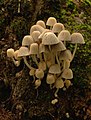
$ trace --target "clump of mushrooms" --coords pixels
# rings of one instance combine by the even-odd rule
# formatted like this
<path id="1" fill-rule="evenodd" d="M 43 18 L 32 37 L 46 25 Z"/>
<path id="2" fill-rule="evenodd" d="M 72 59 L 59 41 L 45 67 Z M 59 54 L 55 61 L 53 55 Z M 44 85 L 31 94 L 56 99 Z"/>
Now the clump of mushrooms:
<path id="1" fill-rule="evenodd" d="M 58 97 L 58 93 L 59 89 L 66 90 L 72 85 L 71 80 L 72 78 L 73 80 L 73 72 L 70 67 L 70 65 L 75 55 L 77 47 L 77 44 L 85 44 L 84 39 L 81 33 L 72 33 L 72 34 L 67 30 L 66 29 L 62 23 L 57 22 L 56 18 L 54 17 L 49 17 L 46 22 L 46 23 L 42 20 L 38 20 L 35 25 L 31 26 L 29 35 L 25 35 L 22 41 L 22 45 L 19 49 L 14 51 L 14 49 L 12 48 L 8 49 L 7 52 L 7 57 L 11 58 L 15 65 L 17 66 L 21 65 L 20 64 L 21 59 L 23 59 L 25 63 L 29 70 L 29 75 L 33 77 L 34 81 L 35 89 L 39 89 L 38 88 L 42 83 L 43 80 L 45 80 L 47 85 L 51 86 L 50 87 L 50 89 L 52 89 L 56 88 L 56 90 L 54 94 L 55 97 Z M 74 47 L 73 53 L 66 47 L 66 43 L 68 42 L 68 44 L 75 44 L 75 49 Z M 52 104 L 54 104 L 59 101 L 56 99 L 55 99 L 52 102 Z M 30 60 L 31 58 L 33 63 L 34 62 L 35 65 L 31 64 Z"/>

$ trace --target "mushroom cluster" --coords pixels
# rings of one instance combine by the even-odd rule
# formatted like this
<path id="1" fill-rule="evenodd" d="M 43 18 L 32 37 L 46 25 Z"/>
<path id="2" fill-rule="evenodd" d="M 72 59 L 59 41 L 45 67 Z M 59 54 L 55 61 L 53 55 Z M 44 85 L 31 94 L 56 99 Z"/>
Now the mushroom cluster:
<path id="1" fill-rule="evenodd" d="M 24 62 L 29 69 L 29 75 L 32 76 L 33 76 L 34 81 L 33 81 L 35 85 L 35 89 L 37 89 L 41 84 L 44 77 L 46 76 L 46 83 L 49 84 L 50 88 L 51 89 L 56 88 L 54 95 L 55 97 L 59 96 L 57 94 L 60 88 L 61 89 L 66 90 L 71 84 L 72 86 L 71 80 L 73 77 L 73 73 L 70 67 L 71 61 L 72 61 L 74 57 L 76 52 L 77 44 L 85 44 L 84 39 L 81 33 L 72 33 L 71 35 L 69 31 L 65 29 L 64 25 L 62 23 L 58 23 L 56 19 L 53 17 L 49 17 L 46 23 L 42 20 L 38 20 L 35 25 L 33 25 L 30 29 L 30 34 L 25 36 L 24 37 L 22 41 L 22 45 L 18 50 L 14 51 L 15 50 L 11 48 L 7 50 L 7 56 L 11 58 L 16 66 L 19 66 L 20 64 L 21 59 L 24 59 Z M 75 44 L 75 46 L 73 52 L 69 50 L 66 46 L 66 44 L 67 42 L 71 44 Z M 31 64 L 33 63 L 28 63 L 31 61 L 27 61 L 31 58 L 34 63 L 35 63 L 35 67 Z"/>

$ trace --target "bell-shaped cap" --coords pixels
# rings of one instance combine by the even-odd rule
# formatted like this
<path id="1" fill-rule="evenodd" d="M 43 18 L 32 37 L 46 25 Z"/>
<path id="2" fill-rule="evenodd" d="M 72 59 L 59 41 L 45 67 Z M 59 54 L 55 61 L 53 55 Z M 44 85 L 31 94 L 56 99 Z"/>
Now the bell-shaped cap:
<path id="1" fill-rule="evenodd" d="M 39 53 L 44 53 L 45 51 L 45 53 L 49 52 L 48 46 L 46 46 L 41 43 L 39 45 Z"/>
<path id="2" fill-rule="evenodd" d="M 72 54 L 70 50 L 66 49 L 66 50 L 61 52 L 59 58 L 60 62 L 62 60 L 67 60 L 71 61 L 72 59 Z"/>
<path id="3" fill-rule="evenodd" d="M 69 31 L 67 30 L 62 30 L 58 35 L 59 42 L 60 41 L 71 41 L 71 36 Z"/>
<path id="4" fill-rule="evenodd" d="M 53 26 L 56 22 L 57 24 L 57 22 L 56 18 L 52 17 L 49 17 L 46 23 L 47 26 Z"/>
<path id="5" fill-rule="evenodd" d="M 46 82 L 47 84 L 51 84 L 55 83 L 55 79 L 54 75 L 50 74 L 47 74 Z"/>
<path id="6" fill-rule="evenodd" d="M 62 78 L 60 77 L 56 80 L 55 85 L 55 87 L 58 88 L 63 88 L 64 86 L 64 82 Z"/>
<path id="7" fill-rule="evenodd" d="M 30 52 L 28 53 L 33 54 L 38 54 L 38 44 L 36 43 L 32 43 L 30 46 Z"/>
<path id="8" fill-rule="evenodd" d="M 54 74 L 60 74 L 61 72 L 60 66 L 57 64 L 53 64 L 55 65 L 51 65 L 49 69 L 49 73 Z"/>
<path id="9" fill-rule="evenodd" d="M 43 61 L 41 61 L 40 63 L 39 61 L 38 68 L 43 70 L 44 72 L 46 69 L 46 63 Z"/>
<path id="10" fill-rule="evenodd" d="M 11 48 L 7 50 L 7 57 L 8 57 L 12 58 L 14 55 L 14 49 Z"/>
<path id="11" fill-rule="evenodd" d="M 29 49 L 26 47 L 21 46 L 18 52 L 18 57 L 29 56 Z"/>
<path id="12" fill-rule="evenodd" d="M 70 80 L 66 80 L 64 81 L 66 88 L 70 88 L 68 87 L 71 86 L 71 81 Z"/>
<path id="13" fill-rule="evenodd" d="M 43 27 L 44 28 L 46 28 L 45 22 L 42 20 L 38 20 L 36 24 L 37 25 L 39 25 Z"/>
<path id="14" fill-rule="evenodd" d="M 26 35 L 26 37 L 25 35 L 22 41 L 22 46 L 29 46 L 34 42 L 32 37 L 30 35 Z"/>
<path id="15" fill-rule="evenodd" d="M 44 76 L 44 71 L 41 69 L 36 69 L 35 74 L 36 77 L 40 79 L 42 79 Z"/>
<path id="16" fill-rule="evenodd" d="M 54 45 L 51 47 L 53 53 L 54 52 L 58 52 L 59 51 L 60 52 L 66 50 L 66 48 L 62 41 L 61 40 L 58 44 Z"/>
<path id="17" fill-rule="evenodd" d="M 34 42 L 38 42 L 39 44 L 39 40 L 38 37 L 39 37 L 41 33 L 38 31 L 33 31 L 31 35 L 34 41 Z"/>
<path id="18" fill-rule="evenodd" d="M 30 35 L 31 35 L 33 31 L 39 31 L 41 34 L 44 30 L 44 28 L 42 26 L 38 25 L 33 25 L 30 30 Z"/>
<path id="19" fill-rule="evenodd" d="M 71 36 L 71 43 L 76 44 L 74 43 L 84 44 L 85 42 L 83 37 L 81 33 L 73 33 Z"/>
<path id="20" fill-rule="evenodd" d="M 73 77 L 73 73 L 71 69 L 69 67 L 68 69 L 64 69 L 62 74 L 61 77 L 67 79 L 72 79 Z"/>
<path id="21" fill-rule="evenodd" d="M 54 33 L 50 32 L 46 32 L 48 33 L 45 33 L 42 40 L 42 44 L 47 45 L 52 45 L 60 43 L 59 42 L 58 38 L 57 37 Z"/>
<path id="22" fill-rule="evenodd" d="M 52 32 L 56 33 L 60 33 L 61 31 L 65 29 L 63 24 L 61 23 L 56 23 L 53 25 Z"/>
<path id="23" fill-rule="evenodd" d="M 70 62 L 67 58 L 67 60 L 64 60 L 64 69 L 68 69 L 70 66 Z"/>

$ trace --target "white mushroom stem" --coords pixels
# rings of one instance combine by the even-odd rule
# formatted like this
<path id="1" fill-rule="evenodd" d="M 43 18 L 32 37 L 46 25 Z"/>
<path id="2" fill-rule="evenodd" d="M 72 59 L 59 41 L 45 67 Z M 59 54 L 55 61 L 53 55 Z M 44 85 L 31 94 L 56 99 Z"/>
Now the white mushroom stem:
<path id="1" fill-rule="evenodd" d="M 18 7 L 18 13 L 20 13 L 20 4 L 21 0 L 19 0 Z"/>
<path id="2" fill-rule="evenodd" d="M 55 58 L 56 56 L 56 60 L 60 68 L 60 64 L 57 53 L 56 54 Z"/>
<path id="3" fill-rule="evenodd" d="M 49 47 L 49 48 L 51 59 L 53 65 L 55 63 L 54 56 L 52 53 L 50 44 Z"/>
<path id="4" fill-rule="evenodd" d="M 32 65 L 28 65 L 30 64 L 27 62 L 26 56 L 23 56 L 24 62 L 29 69 L 33 69 L 34 68 L 30 66 Z"/>
<path id="5" fill-rule="evenodd" d="M 75 55 L 77 48 L 77 44 L 76 42 L 75 46 L 72 56 L 72 60 L 70 61 L 72 61 Z"/>
<path id="6" fill-rule="evenodd" d="M 54 94 L 55 97 L 58 97 L 57 92 L 58 94 L 59 88 L 57 88 Z"/>
<path id="7" fill-rule="evenodd" d="M 38 62 L 36 56 L 37 55 L 32 55 L 32 58 L 33 60 L 36 64 L 38 67 Z"/>
<path id="8" fill-rule="evenodd" d="M 17 65 L 17 68 L 20 64 L 20 62 L 15 60 L 12 56 L 11 58 L 12 60 L 16 67 Z"/>

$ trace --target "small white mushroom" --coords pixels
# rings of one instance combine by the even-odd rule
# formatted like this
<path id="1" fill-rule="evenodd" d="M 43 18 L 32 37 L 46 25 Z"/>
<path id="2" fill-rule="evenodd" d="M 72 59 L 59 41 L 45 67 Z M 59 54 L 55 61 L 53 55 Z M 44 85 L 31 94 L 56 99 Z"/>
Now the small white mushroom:
<path id="1" fill-rule="evenodd" d="M 42 79 L 44 76 L 44 71 L 41 69 L 36 69 L 35 74 L 36 77 L 40 79 Z"/>
<path id="2" fill-rule="evenodd" d="M 57 24 L 57 22 L 56 18 L 53 17 L 49 17 L 46 23 L 46 25 L 50 27 L 51 30 L 53 26 L 56 22 Z"/>
<path id="3" fill-rule="evenodd" d="M 39 25 L 43 27 L 44 28 L 46 28 L 45 22 L 42 20 L 38 20 L 36 24 L 37 25 Z"/>
<path id="4" fill-rule="evenodd" d="M 35 80 L 35 89 L 37 89 L 41 84 L 41 80 L 40 79 L 36 79 L 38 80 Z"/>

